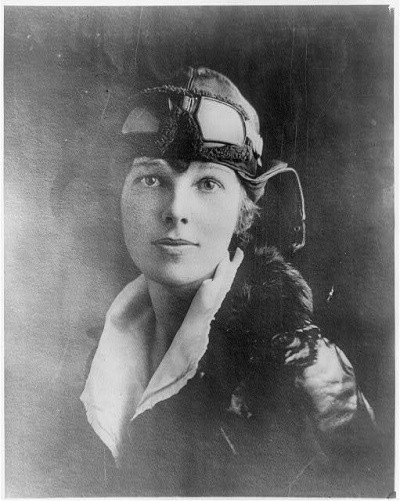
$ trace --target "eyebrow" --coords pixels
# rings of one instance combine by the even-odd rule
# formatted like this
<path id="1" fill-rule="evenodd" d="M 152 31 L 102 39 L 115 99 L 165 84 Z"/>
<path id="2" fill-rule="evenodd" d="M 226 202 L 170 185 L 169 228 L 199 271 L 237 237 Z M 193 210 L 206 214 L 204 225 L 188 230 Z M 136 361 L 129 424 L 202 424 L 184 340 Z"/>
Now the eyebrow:
<path id="1" fill-rule="evenodd" d="M 162 166 L 164 167 L 169 166 L 168 162 L 163 159 L 152 158 L 146 157 L 137 157 L 139 158 L 135 158 L 133 162 L 132 167 L 140 167 L 141 165 L 150 166 Z"/>
<path id="2" fill-rule="evenodd" d="M 212 170 L 216 169 L 224 173 L 229 174 L 232 172 L 234 174 L 234 170 L 226 166 L 215 164 L 210 164 L 208 163 L 203 166 L 202 165 L 202 169 L 211 171 Z"/>
<path id="3" fill-rule="evenodd" d="M 131 171 L 137 175 L 146 175 L 150 171 L 159 175 L 166 173 L 172 170 L 168 163 L 162 159 L 155 159 L 143 157 L 144 158 L 138 158 L 134 160 L 132 166 Z"/>

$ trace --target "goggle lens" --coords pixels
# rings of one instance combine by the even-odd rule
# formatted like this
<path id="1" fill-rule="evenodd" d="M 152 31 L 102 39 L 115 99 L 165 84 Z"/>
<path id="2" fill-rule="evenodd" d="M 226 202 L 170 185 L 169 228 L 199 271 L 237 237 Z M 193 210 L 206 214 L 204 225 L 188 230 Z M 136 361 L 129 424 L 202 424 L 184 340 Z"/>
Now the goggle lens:
<path id="1" fill-rule="evenodd" d="M 246 132 L 244 122 L 239 112 L 229 105 L 207 98 L 201 98 L 195 115 L 203 137 L 204 142 L 208 142 L 230 144 L 242 146 L 245 142 Z"/>
<path id="2" fill-rule="evenodd" d="M 123 134 L 130 133 L 156 133 L 159 131 L 160 123 L 160 119 L 153 113 L 148 109 L 144 107 L 136 107 L 131 111 L 124 124 L 122 130 Z"/>
<path id="3" fill-rule="evenodd" d="M 207 143 L 236 145 L 243 146 L 245 142 L 246 134 L 244 121 L 239 112 L 228 104 L 222 103 L 212 99 L 202 97 L 198 101 L 194 115 L 203 137 L 203 141 Z M 151 107 L 141 106 L 133 109 L 129 115 L 123 127 L 123 133 L 159 133 L 160 119 L 163 114 L 168 114 L 171 110 L 167 103 L 171 102 L 165 98 L 161 104 L 159 101 L 156 107 Z"/>

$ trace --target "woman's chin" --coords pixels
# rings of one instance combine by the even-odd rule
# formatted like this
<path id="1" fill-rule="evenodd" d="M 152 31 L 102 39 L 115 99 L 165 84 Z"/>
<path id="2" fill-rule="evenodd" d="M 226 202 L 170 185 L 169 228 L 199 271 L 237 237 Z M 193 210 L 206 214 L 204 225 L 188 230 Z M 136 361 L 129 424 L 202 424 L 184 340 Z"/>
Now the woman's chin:
<path id="1" fill-rule="evenodd" d="M 193 268 L 187 270 L 183 269 L 179 270 L 175 269 L 164 269 L 162 270 L 152 270 L 144 271 L 145 277 L 166 287 L 173 289 L 193 291 L 199 288 L 203 281 L 213 276 L 214 270 L 193 270 Z"/>

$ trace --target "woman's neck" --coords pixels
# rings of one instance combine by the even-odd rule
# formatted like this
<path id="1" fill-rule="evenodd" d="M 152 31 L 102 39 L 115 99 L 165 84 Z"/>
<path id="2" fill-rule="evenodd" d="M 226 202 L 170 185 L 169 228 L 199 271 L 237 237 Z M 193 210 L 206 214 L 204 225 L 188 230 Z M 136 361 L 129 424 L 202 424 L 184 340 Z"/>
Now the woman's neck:
<path id="1" fill-rule="evenodd" d="M 155 315 L 156 324 L 155 329 L 155 336 L 152 351 L 151 360 L 153 372 L 158 366 L 173 340 L 183 321 L 191 304 L 193 298 L 200 284 L 187 288 L 183 289 L 169 287 L 146 278 L 149 293 Z"/>

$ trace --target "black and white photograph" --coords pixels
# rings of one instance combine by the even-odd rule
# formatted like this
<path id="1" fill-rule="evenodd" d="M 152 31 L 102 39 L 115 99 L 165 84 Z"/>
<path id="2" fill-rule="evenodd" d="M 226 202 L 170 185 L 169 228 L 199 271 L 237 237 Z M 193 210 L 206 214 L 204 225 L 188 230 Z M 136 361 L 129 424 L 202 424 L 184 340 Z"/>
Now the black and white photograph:
<path id="1" fill-rule="evenodd" d="M 89 5 L 3 4 L 4 174 L 4 493 L 6 498 L 205 497 L 395 498 L 395 289 L 394 86 L 395 6 L 381 3 L 196 5 L 105 4 Z"/>

